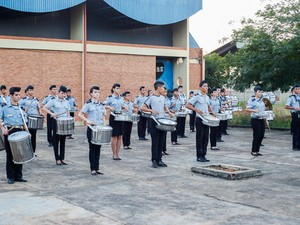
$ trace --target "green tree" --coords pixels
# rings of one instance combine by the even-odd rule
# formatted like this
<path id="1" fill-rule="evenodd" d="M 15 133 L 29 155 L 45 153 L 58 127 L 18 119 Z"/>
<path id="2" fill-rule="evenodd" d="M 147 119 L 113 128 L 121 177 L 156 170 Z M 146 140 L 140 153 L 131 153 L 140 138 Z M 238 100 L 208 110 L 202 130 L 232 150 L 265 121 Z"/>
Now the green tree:
<path id="1" fill-rule="evenodd" d="M 276 4 L 269 4 L 262 10 L 256 13 L 257 19 L 243 19 L 242 24 L 242 28 L 233 32 L 233 40 L 237 43 L 242 43 L 245 45 L 230 59 L 231 67 L 231 74 L 233 87 L 237 90 L 243 91 L 253 85 L 259 84 L 267 90 L 273 91 L 280 89 L 283 91 L 288 91 L 290 86 L 300 81 L 300 0 L 284 0 Z"/>

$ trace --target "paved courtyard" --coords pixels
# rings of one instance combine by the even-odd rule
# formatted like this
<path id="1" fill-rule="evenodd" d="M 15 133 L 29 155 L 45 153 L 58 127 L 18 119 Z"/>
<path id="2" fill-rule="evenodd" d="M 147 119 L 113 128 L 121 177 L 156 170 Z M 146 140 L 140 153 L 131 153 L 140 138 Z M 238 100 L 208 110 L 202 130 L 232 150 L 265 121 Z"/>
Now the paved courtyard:
<path id="1" fill-rule="evenodd" d="M 151 168 L 150 157 L 150 141 L 138 141 L 135 123 L 132 138 L 132 150 L 123 150 L 121 154 L 122 161 L 113 161 L 110 146 L 102 146 L 100 168 L 104 175 L 91 176 L 89 171 L 88 148 L 85 132 L 85 127 L 77 127 L 73 140 L 67 140 L 66 149 L 66 161 L 70 164 L 66 166 L 56 166 L 52 148 L 48 147 L 46 140 L 46 130 L 38 131 L 37 158 L 33 161 L 24 165 L 23 170 L 24 178 L 28 179 L 28 183 L 17 183 L 10 185 L 6 183 L 5 164 L 5 151 L 0 152 L 0 224 L 106 224 L 110 225 L 125 224 L 144 225 L 149 224 L 184 224 L 189 225 L 238 224 L 285 224 L 300 224 L 300 152 L 291 151 L 291 136 L 288 131 L 267 131 L 261 150 L 264 156 L 256 158 L 250 155 L 252 133 L 251 129 L 229 128 L 230 135 L 223 138 L 225 142 L 218 144 L 222 151 L 214 151 L 208 150 L 208 157 L 212 162 L 203 164 L 195 161 L 195 133 L 186 133 L 190 137 L 186 139 L 179 139 L 180 146 L 174 147 L 170 145 L 170 134 L 168 134 L 168 147 L 169 156 L 164 156 L 164 160 L 168 167 L 155 169 Z M 191 167 L 220 163 L 233 164 L 262 170 L 264 176 L 244 180 L 232 181 L 191 173 Z"/>

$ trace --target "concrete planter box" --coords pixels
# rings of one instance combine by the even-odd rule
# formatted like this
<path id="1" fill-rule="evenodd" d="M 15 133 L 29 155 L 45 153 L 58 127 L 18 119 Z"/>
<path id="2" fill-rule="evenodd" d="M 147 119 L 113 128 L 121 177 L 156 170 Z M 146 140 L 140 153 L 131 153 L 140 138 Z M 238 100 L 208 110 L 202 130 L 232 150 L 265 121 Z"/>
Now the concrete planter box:
<path id="1" fill-rule="evenodd" d="M 191 170 L 192 172 L 221 178 L 231 180 L 236 180 L 249 178 L 253 177 L 260 176 L 262 175 L 261 170 L 250 168 L 233 165 L 224 164 L 221 164 L 217 165 L 210 165 L 198 168 L 196 167 L 192 167 Z"/>

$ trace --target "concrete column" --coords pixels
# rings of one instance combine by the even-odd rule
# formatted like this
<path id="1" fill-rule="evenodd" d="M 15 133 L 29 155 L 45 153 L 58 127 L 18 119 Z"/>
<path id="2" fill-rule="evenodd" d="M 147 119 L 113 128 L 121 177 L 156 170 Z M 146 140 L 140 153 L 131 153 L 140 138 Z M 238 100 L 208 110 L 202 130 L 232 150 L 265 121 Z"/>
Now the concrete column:
<path id="1" fill-rule="evenodd" d="M 188 93 L 190 88 L 189 87 L 189 57 L 183 57 L 182 59 L 182 63 L 177 63 L 181 61 L 179 58 L 175 58 L 174 61 L 173 69 L 174 87 L 177 87 L 180 82 L 183 86 L 186 93 L 187 95 Z M 187 55 L 189 55 L 189 20 L 187 19 L 185 20 L 177 23 L 173 25 L 173 46 L 175 47 L 179 47 L 184 48 L 186 52 L 187 50 Z"/>

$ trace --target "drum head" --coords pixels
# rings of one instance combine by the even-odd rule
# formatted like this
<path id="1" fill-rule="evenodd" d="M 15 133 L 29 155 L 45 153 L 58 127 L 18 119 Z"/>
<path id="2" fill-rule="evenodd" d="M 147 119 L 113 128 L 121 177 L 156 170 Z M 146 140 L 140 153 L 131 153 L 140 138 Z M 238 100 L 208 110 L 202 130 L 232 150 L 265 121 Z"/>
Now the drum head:
<path id="1" fill-rule="evenodd" d="M 97 125 L 99 126 L 94 126 L 93 129 L 102 130 L 112 130 L 112 127 L 108 126 L 101 126 Z"/>
<path id="2" fill-rule="evenodd" d="M 164 125 L 175 125 L 178 124 L 174 121 L 170 119 L 166 119 L 162 118 L 163 119 L 157 119 L 158 122 Z"/>
<path id="3" fill-rule="evenodd" d="M 17 142 L 21 140 L 27 139 L 29 137 L 29 133 L 26 131 L 19 131 L 17 132 L 16 132 L 8 136 L 8 141 L 13 142 Z"/>
<path id="4" fill-rule="evenodd" d="M 205 115 L 204 118 L 209 120 L 212 121 L 219 121 L 219 119 L 218 118 L 211 115 Z"/>
<path id="5" fill-rule="evenodd" d="M 66 116 L 62 116 L 64 117 L 60 117 L 56 119 L 59 121 L 71 120 L 75 120 L 74 119 L 73 117 Z"/>

